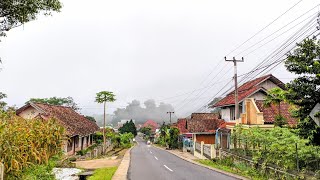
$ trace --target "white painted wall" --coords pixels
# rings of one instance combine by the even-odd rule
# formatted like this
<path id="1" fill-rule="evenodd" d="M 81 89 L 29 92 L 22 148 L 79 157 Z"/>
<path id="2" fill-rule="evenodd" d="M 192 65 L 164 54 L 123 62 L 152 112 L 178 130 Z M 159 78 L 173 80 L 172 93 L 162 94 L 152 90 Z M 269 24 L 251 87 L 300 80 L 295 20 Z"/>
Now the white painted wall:
<path id="1" fill-rule="evenodd" d="M 230 121 L 230 109 L 228 108 L 224 108 L 226 109 L 221 109 L 221 118 L 226 121 Z"/>
<path id="2" fill-rule="evenodd" d="M 264 100 L 266 96 L 264 93 L 260 92 L 256 92 L 256 93 L 248 97 L 248 98 L 252 98 L 256 100 Z"/>
<path id="3" fill-rule="evenodd" d="M 278 86 L 271 81 L 269 80 L 266 81 L 260 84 L 260 86 L 268 90 L 273 89 L 271 88 L 280 87 Z"/>
<path id="4" fill-rule="evenodd" d="M 40 112 L 34 108 L 32 107 L 31 107 L 27 108 L 27 109 L 23 111 L 19 114 L 17 115 L 25 119 L 31 119 L 38 115 Z"/>

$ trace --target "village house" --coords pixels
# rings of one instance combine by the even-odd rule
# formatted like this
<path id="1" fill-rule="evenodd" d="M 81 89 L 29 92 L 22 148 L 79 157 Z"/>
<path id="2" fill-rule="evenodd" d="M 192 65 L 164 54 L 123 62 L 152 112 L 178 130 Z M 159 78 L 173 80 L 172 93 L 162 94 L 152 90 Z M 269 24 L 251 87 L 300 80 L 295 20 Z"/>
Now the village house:
<path id="1" fill-rule="evenodd" d="M 262 128 L 272 128 L 274 121 L 275 117 L 278 113 L 278 108 L 273 105 L 269 107 L 264 107 L 264 101 L 266 97 L 269 90 L 277 87 L 285 90 L 285 84 L 277 78 L 270 74 L 269 75 L 263 76 L 247 82 L 242 85 L 238 88 L 238 98 L 239 104 L 240 118 L 236 120 L 235 117 L 235 102 L 234 91 L 230 93 L 212 106 L 216 108 L 221 108 L 221 118 L 227 122 L 231 122 L 235 123 L 227 126 L 227 127 L 232 129 L 235 124 L 241 124 L 245 127 L 253 127 L 258 126 Z M 296 124 L 296 120 L 290 116 L 289 110 L 291 107 L 288 103 L 282 102 L 280 105 L 281 113 L 287 120 L 287 121 L 290 126 L 294 126 Z"/>
<path id="2" fill-rule="evenodd" d="M 70 107 L 51 105 L 39 103 L 28 103 L 28 104 L 18 109 L 16 112 L 17 115 L 25 119 L 33 119 L 35 118 L 47 120 L 47 119 L 54 118 L 60 125 L 64 127 L 67 135 L 68 139 L 64 144 L 64 150 L 67 155 L 72 155 L 76 152 L 84 149 L 93 144 L 93 134 L 100 129 L 96 124 L 96 123 L 91 121 L 87 119 L 82 115 L 76 112 Z"/>
<path id="3" fill-rule="evenodd" d="M 203 142 L 206 144 L 215 144 L 215 138 L 216 130 L 220 128 L 219 127 L 225 123 L 224 120 L 220 119 L 220 118 L 219 114 L 215 113 L 192 113 L 190 119 L 178 119 L 177 124 L 177 128 L 179 129 L 180 133 L 181 134 L 185 134 L 187 137 L 190 133 L 192 136 L 192 140 L 195 142 Z"/>

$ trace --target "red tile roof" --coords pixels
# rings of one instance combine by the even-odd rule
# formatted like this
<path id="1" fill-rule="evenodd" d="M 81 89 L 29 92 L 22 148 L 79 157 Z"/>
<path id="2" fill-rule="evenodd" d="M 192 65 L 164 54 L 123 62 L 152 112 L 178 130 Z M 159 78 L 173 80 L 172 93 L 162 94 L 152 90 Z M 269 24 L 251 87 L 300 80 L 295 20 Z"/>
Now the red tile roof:
<path id="1" fill-rule="evenodd" d="M 285 89 L 285 85 L 278 79 L 271 74 L 265 76 L 263 76 L 247 82 L 242 85 L 238 88 L 238 98 L 239 102 L 243 100 L 255 92 L 261 90 L 266 91 L 263 87 L 259 86 L 261 83 L 267 80 L 270 80 L 277 85 L 283 89 Z M 233 91 L 230 93 L 225 97 L 213 105 L 213 107 L 221 107 L 225 106 L 234 105 L 235 103 L 234 95 L 234 91 Z"/>
<path id="2" fill-rule="evenodd" d="M 177 128 L 179 129 L 180 133 L 180 134 L 184 134 L 189 132 L 187 128 L 186 130 L 186 126 L 187 120 L 186 118 L 182 119 L 178 119 L 177 124 Z"/>
<path id="3" fill-rule="evenodd" d="M 147 120 L 142 126 L 143 127 L 149 127 L 153 130 L 151 131 L 154 131 L 159 128 L 159 126 L 155 121 L 151 120 Z"/>
<path id="4" fill-rule="evenodd" d="M 18 115 L 23 111 L 31 106 L 41 112 L 36 116 L 43 119 L 47 119 L 52 118 L 56 119 L 65 129 L 68 136 L 72 137 L 77 135 L 81 136 L 85 136 L 93 133 L 99 130 L 99 128 L 96 123 L 91 121 L 87 119 L 82 115 L 81 115 L 73 110 L 72 108 L 63 106 L 58 106 L 45 104 L 37 103 L 31 103 L 24 106 L 17 110 Z"/>
<path id="5" fill-rule="evenodd" d="M 269 107 L 265 107 L 264 105 L 264 101 L 262 100 L 256 100 L 255 102 L 258 108 L 262 113 L 263 111 L 264 122 L 268 124 L 273 124 L 275 118 L 278 113 L 278 106 L 274 105 L 272 105 Z M 287 103 L 283 102 L 281 102 L 280 107 L 281 114 L 285 117 L 289 125 L 295 125 L 297 124 L 297 120 L 290 115 L 290 109 L 291 105 Z"/>

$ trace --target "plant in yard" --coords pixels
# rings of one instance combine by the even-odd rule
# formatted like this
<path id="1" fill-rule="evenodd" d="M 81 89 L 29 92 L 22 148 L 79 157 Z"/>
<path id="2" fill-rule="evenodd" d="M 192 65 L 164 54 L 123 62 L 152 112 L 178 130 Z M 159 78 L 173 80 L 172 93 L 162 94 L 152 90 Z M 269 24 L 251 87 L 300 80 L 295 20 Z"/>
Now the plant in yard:
<path id="1" fill-rule="evenodd" d="M 24 179 L 23 174 L 25 170 L 34 166 L 42 165 L 45 166 L 49 165 L 51 158 L 60 154 L 62 150 L 63 141 L 66 140 L 64 133 L 64 128 L 57 123 L 54 119 L 45 120 L 35 119 L 30 120 L 26 120 L 13 114 L 7 113 L 7 116 L 1 116 L 0 121 L 0 160 L 5 166 L 5 171 L 8 179 Z"/>
<path id="2" fill-rule="evenodd" d="M 281 113 L 281 102 L 284 102 L 285 100 L 285 91 L 280 88 L 277 87 L 269 90 L 264 102 L 264 106 L 269 107 L 272 105 L 274 105 L 278 107 L 278 113 L 275 118 L 274 122 L 275 126 L 277 126 L 281 127 L 287 123 L 285 118 Z"/>
<path id="3" fill-rule="evenodd" d="M 105 91 L 100 91 L 102 92 L 98 92 L 96 95 L 95 101 L 100 104 L 103 104 L 104 106 L 104 114 L 103 131 L 103 150 L 105 153 L 106 138 L 106 134 L 105 130 L 106 126 L 106 103 L 109 102 L 113 102 L 117 99 L 115 99 L 115 94 L 114 96 L 113 92 Z"/>

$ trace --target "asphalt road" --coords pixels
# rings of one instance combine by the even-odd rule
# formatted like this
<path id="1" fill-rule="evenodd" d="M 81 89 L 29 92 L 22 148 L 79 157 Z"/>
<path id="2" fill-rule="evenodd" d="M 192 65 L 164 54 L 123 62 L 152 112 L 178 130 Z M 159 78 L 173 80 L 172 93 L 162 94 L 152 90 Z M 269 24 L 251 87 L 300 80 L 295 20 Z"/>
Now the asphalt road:
<path id="1" fill-rule="evenodd" d="M 164 150 L 158 149 L 146 144 L 147 143 L 138 137 L 136 139 L 139 144 L 131 150 L 131 160 L 128 175 L 129 180 L 210 180 L 232 180 L 236 178 L 234 178 L 206 168 L 193 164 L 182 159 Z"/>

